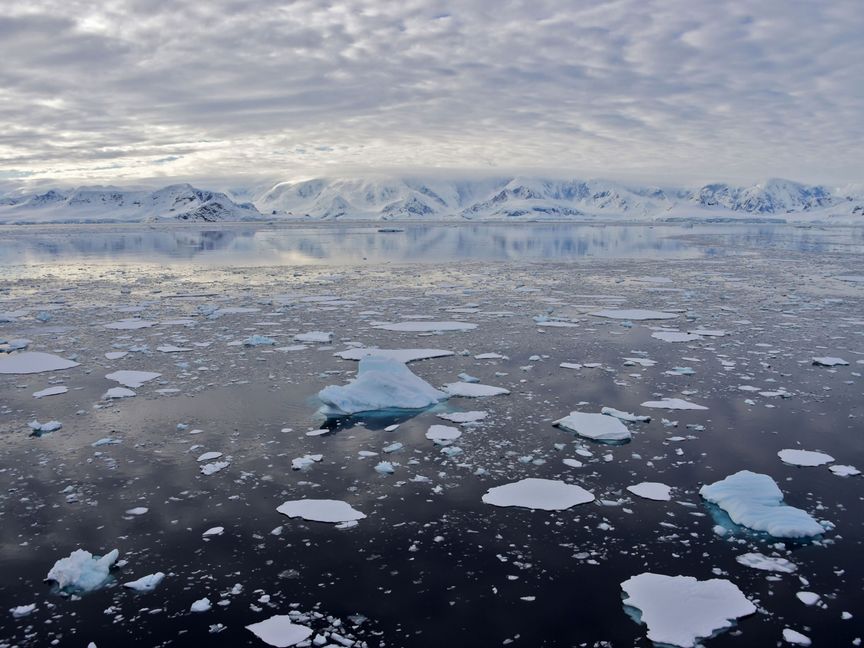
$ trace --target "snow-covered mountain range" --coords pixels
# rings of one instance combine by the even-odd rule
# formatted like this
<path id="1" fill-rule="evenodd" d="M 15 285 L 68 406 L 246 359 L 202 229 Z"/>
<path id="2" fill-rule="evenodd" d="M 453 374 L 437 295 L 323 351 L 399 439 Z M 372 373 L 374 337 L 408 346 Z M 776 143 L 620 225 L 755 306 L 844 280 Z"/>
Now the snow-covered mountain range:
<path id="1" fill-rule="evenodd" d="M 166 220 L 189 221 L 285 220 L 571 220 L 614 219 L 666 221 L 687 220 L 777 220 L 864 223 L 864 191 L 859 188 L 836 189 L 776 179 L 749 186 L 714 183 L 695 188 L 650 187 L 603 180 L 557 179 L 516 176 L 465 177 L 458 178 L 371 175 L 360 177 L 338 177 L 270 183 L 252 187 L 233 187 L 222 192 L 198 189 L 188 184 L 171 185 L 157 190 L 96 187 L 44 190 L 32 193 L 20 190 L 0 196 L 0 223 L 51 222 L 125 222 Z"/>

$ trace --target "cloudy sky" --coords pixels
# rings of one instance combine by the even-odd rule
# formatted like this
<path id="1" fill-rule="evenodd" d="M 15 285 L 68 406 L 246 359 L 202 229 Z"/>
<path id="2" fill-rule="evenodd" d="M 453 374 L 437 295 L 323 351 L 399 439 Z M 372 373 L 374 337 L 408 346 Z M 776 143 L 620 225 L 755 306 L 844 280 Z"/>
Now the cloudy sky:
<path id="1" fill-rule="evenodd" d="M 864 7 L 861 0 L 516 0 L 306 0 L 281 2 L 226 0 L 33 0 L 2 3 L 0 36 L 0 177 L 132 179 L 163 176 L 305 175 L 349 169 L 459 168 L 464 169 L 545 169 L 612 177 L 632 174 L 668 179 L 678 174 L 707 179 L 782 177 L 823 182 L 864 181 Z"/>

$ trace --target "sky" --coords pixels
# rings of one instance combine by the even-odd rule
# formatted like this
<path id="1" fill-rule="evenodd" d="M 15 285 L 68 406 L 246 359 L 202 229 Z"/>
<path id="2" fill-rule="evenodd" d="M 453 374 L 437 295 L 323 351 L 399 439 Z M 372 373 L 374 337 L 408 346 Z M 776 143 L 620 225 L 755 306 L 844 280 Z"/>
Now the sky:
<path id="1" fill-rule="evenodd" d="M 274 176 L 287 179 L 362 170 L 444 169 L 553 171 L 596 177 L 759 179 L 778 176 L 806 181 L 844 183 L 864 181 L 864 5 L 861 0 L 516 0 L 332 0 L 284 2 L 225 0 L 0 0 L 0 179 L 78 179 L 121 182 L 144 178 Z"/>

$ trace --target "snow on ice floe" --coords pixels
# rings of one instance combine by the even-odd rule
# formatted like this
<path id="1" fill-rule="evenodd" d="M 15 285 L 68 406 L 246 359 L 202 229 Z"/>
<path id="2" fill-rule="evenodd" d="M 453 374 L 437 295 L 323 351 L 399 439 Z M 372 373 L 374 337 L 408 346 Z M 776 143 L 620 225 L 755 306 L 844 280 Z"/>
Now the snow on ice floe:
<path id="1" fill-rule="evenodd" d="M 640 309 L 605 309 L 599 311 L 591 312 L 590 315 L 604 318 L 620 320 L 638 320 L 636 321 L 673 319 L 679 316 L 677 313 L 672 313 L 652 310 Z"/>
<path id="2" fill-rule="evenodd" d="M 816 357 L 812 358 L 812 363 L 813 365 L 829 367 L 840 366 L 848 366 L 850 362 L 838 357 L 834 357 L 826 356 L 824 357 Z"/>
<path id="3" fill-rule="evenodd" d="M 438 442 L 443 441 L 452 441 L 459 438 L 462 433 L 458 428 L 454 427 L 437 424 L 431 426 L 425 434 L 425 437 L 430 440 Z"/>
<path id="4" fill-rule="evenodd" d="M 164 579 L 166 575 L 162 572 L 157 572 L 153 574 L 147 575 L 136 580 L 123 583 L 123 587 L 141 592 L 148 592 L 153 591 Z"/>
<path id="5" fill-rule="evenodd" d="M 575 433 L 580 436 L 597 441 L 610 441 L 614 442 L 631 440 L 631 434 L 629 430 L 618 418 L 598 413 L 586 413 L 572 410 L 569 415 L 553 422 L 554 425 Z"/>
<path id="6" fill-rule="evenodd" d="M 458 321 L 405 321 L 396 323 L 388 323 L 386 322 L 374 325 L 373 328 L 390 331 L 411 332 L 432 332 L 465 331 L 472 330 L 478 327 L 476 324 Z"/>
<path id="7" fill-rule="evenodd" d="M 699 335 L 678 331 L 655 331 L 650 335 L 654 338 L 667 342 L 674 343 L 689 342 L 704 339 Z"/>
<path id="8" fill-rule="evenodd" d="M 334 415 L 348 415 L 363 412 L 392 409 L 424 409 L 446 399 L 448 395 L 434 387 L 410 371 L 404 363 L 384 357 L 370 356 L 360 360 L 357 376 L 345 386 L 330 385 L 319 392 L 318 397 L 324 404 L 324 413 Z"/>
<path id="9" fill-rule="evenodd" d="M 306 626 L 293 623 L 290 615 L 276 615 L 262 621 L 245 627 L 265 643 L 278 648 L 286 648 L 305 641 L 313 634 L 313 630 Z"/>
<path id="10" fill-rule="evenodd" d="M 550 511 L 567 509 L 579 505 L 591 502 L 595 499 L 592 493 L 578 486 L 555 480 L 535 478 L 527 478 L 518 481 L 491 488 L 481 497 L 484 503 L 502 507 L 519 507 Z"/>
<path id="11" fill-rule="evenodd" d="M 355 521 L 366 518 L 365 514 L 353 508 L 346 502 L 340 500 L 320 499 L 302 499 L 286 501 L 277 508 L 278 512 L 289 517 L 300 517 L 305 520 L 329 523 L 339 523 Z"/>
<path id="12" fill-rule="evenodd" d="M 138 318 L 130 318 L 103 325 L 105 328 L 113 330 L 136 330 L 144 328 L 149 328 L 157 325 L 159 322 L 146 320 Z"/>
<path id="13" fill-rule="evenodd" d="M 58 560 L 47 574 L 46 580 L 56 582 L 60 589 L 83 591 L 90 591 L 98 588 L 108 580 L 111 566 L 116 562 L 120 552 L 116 549 L 100 557 L 95 556 L 86 550 L 79 549 L 72 552 L 68 557 Z"/>
<path id="14" fill-rule="evenodd" d="M 154 372 L 127 370 L 121 370 L 105 375 L 107 379 L 117 382 L 126 387 L 133 388 L 137 388 L 148 382 L 160 377 L 163 374 Z"/>
<path id="15" fill-rule="evenodd" d="M 776 453 L 784 463 L 793 465 L 809 467 L 820 466 L 834 461 L 833 457 L 825 453 L 820 452 L 795 449 L 784 449 Z"/>
<path id="16" fill-rule="evenodd" d="M 644 407 L 659 409 L 678 410 L 707 410 L 708 408 L 682 399 L 674 398 L 664 398 L 658 401 L 647 401 L 640 404 Z"/>
<path id="17" fill-rule="evenodd" d="M 735 560 L 740 564 L 758 570 L 781 573 L 792 573 L 797 570 L 797 566 L 793 563 L 786 559 L 778 557 L 770 557 L 757 552 L 752 552 L 738 555 Z"/>
<path id="18" fill-rule="evenodd" d="M 468 382 L 456 382 L 445 385 L 444 390 L 450 397 L 458 397 L 477 398 L 511 394 L 510 391 L 504 388 Z"/>
<path id="19" fill-rule="evenodd" d="M 317 331 L 309 331 L 311 332 L 302 333 L 294 335 L 293 339 L 298 342 L 315 343 L 331 343 L 333 336 L 333 332 Z"/>
<path id="20" fill-rule="evenodd" d="M 731 627 L 736 619 L 755 613 L 756 608 L 734 583 L 723 579 L 713 579 L 701 581 L 689 576 L 670 576 L 646 572 L 622 582 L 621 587 L 625 594 L 624 605 L 638 609 L 642 621 L 648 628 L 647 638 L 658 644 L 666 644 L 688 648 L 695 646 L 700 639 L 710 637 L 718 631 Z"/>
<path id="21" fill-rule="evenodd" d="M 658 501 L 671 501 L 671 487 L 665 484 L 657 482 L 643 482 L 638 484 L 626 487 L 628 491 L 642 498 Z"/>
<path id="22" fill-rule="evenodd" d="M 33 398 L 40 399 L 45 397 L 63 394 L 68 392 L 68 388 L 65 386 L 52 386 L 44 389 L 33 393 Z"/>
<path id="23" fill-rule="evenodd" d="M 454 352 L 440 349 L 426 349 L 422 348 L 414 349 L 381 349 L 373 347 L 365 347 L 363 348 L 353 348 L 335 353 L 334 355 L 343 359 L 350 360 L 359 360 L 370 356 L 383 357 L 405 363 L 421 360 L 428 359 L 451 356 L 455 355 Z"/>
<path id="24" fill-rule="evenodd" d="M 30 374 L 68 369 L 79 366 L 79 363 L 53 354 L 41 352 L 23 352 L 5 355 L 0 358 L 0 374 Z"/>
<path id="25" fill-rule="evenodd" d="M 783 503 L 783 495 L 776 483 L 770 476 L 743 470 L 714 483 L 702 486 L 699 492 L 704 499 L 717 505 L 727 513 L 733 522 L 757 531 L 763 531 L 775 537 L 802 538 L 818 536 L 826 530 L 812 517 L 802 510 Z"/>
<path id="26" fill-rule="evenodd" d="M 467 411 L 465 412 L 448 412 L 437 414 L 437 417 L 445 420 L 459 424 L 466 424 L 475 423 L 483 420 L 488 417 L 488 411 Z"/>

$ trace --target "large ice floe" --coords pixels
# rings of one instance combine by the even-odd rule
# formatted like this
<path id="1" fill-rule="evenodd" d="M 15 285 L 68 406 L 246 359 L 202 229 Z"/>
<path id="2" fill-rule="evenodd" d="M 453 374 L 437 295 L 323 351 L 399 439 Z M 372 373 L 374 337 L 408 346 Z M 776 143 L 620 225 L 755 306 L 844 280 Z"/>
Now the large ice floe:
<path id="1" fill-rule="evenodd" d="M 659 409 L 678 410 L 706 410 L 709 408 L 682 399 L 674 398 L 664 398 L 658 401 L 647 401 L 640 404 L 644 407 Z"/>
<path id="2" fill-rule="evenodd" d="M 825 529 L 805 511 L 783 503 L 783 495 L 776 483 L 770 476 L 743 470 L 714 483 L 702 486 L 699 492 L 704 499 L 717 505 L 727 513 L 733 522 L 757 531 L 765 532 L 775 537 L 794 538 L 805 538 L 821 535 Z"/>
<path id="3" fill-rule="evenodd" d="M 484 503 L 502 507 L 518 507 L 550 511 L 567 509 L 574 506 L 591 502 L 595 499 L 592 493 L 579 486 L 565 483 L 561 481 L 536 478 L 528 478 L 518 481 L 491 488 L 481 497 Z"/>
<path id="4" fill-rule="evenodd" d="M 119 552 L 116 548 L 103 556 L 98 557 L 83 549 L 77 549 L 68 556 L 57 561 L 46 576 L 46 580 L 56 582 L 60 589 L 72 591 L 89 591 L 99 588 L 109 579 L 110 568 L 118 560 Z"/>
<path id="5" fill-rule="evenodd" d="M 420 320 L 418 321 L 409 321 L 394 323 L 390 323 L 386 322 L 374 325 L 374 328 L 388 331 L 407 332 L 432 332 L 465 331 L 477 328 L 476 324 L 458 321 L 430 321 Z"/>
<path id="6" fill-rule="evenodd" d="M 458 397 L 479 398 L 510 394 L 510 391 L 504 388 L 476 383 L 462 382 L 456 382 L 445 385 L 444 390 L 449 396 Z"/>
<path id="7" fill-rule="evenodd" d="M 357 377 L 345 386 L 327 386 L 319 392 L 318 397 L 324 404 L 323 413 L 330 415 L 339 416 L 365 412 L 393 409 L 403 409 L 414 410 L 427 408 L 447 398 L 447 394 L 437 389 L 410 371 L 404 363 L 387 357 L 369 356 L 360 360 Z"/>
<path id="8" fill-rule="evenodd" d="M 128 388 L 136 388 L 140 387 L 145 383 L 153 380 L 161 376 L 161 373 L 154 372 L 127 370 L 119 370 L 106 375 L 107 379 L 115 381 Z"/>
<path id="9" fill-rule="evenodd" d="M 289 615 L 276 615 L 262 621 L 245 627 L 266 644 L 280 648 L 286 648 L 303 642 L 313 634 L 313 630 L 306 626 L 293 623 Z"/>
<path id="10" fill-rule="evenodd" d="M 809 467 L 820 466 L 834 461 L 833 456 L 821 452 L 796 449 L 783 449 L 777 453 L 780 459 L 785 463 L 798 466 Z"/>
<path id="11" fill-rule="evenodd" d="M 355 521 L 366 518 L 365 514 L 352 508 L 348 503 L 340 500 L 319 499 L 288 500 L 278 507 L 276 511 L 289 517 L 300 517 L 309 521 L 332 523 L 339 523 Z"/>
<path id="12" fill-rule="evenodd" d="M 0 358 L 0 374 L 29 374 L 60 370 L 76 367 L 79 363 L 53 354 L 41 352 L 22 352 L 6 355 Z"/>
<path id="13" fill-rule="evenodd" d="M 671 576 L 647 572 L 631 577 L 620 585 L 626 596 L 624 604 L 638 610 L 640 614 L 639 620 L 648 627 L 647 638 L 656 643 L 688 648 L 696 645 L 699 639 L 708 637 L 731 626 L 736 619 L 755 613 L 756 608 L 734 583 L 723 579 L 713 579 L 701 581 L 689 576 Z"/>
<path id="14" fill-rule="evenodd" d="M 678 318 L 679 314 L 673 313 L 642 309 L 605 309 L 599 311 L 591 312 L 590 315 L 604 318 L 620 320 L 635 320 L 639 321 L 652 320 L 661 320 Z"/>
<path id="15" fill-rule="evenodd" d="M 580 436 L 597 441 L 612 442 L 623 442 L 631 439 L 631 434 L 628 428 L 618 418 L 598 413 L 586 413 L 574 411 L 567 416 L 553 422 L 554 425 L 575 433 Z"/>
<path id="16" fill-rule="evenodd" d="M 404 363 L 408 363 L 414 361 L 442 357 L 453 356 L 455 352 L 441 349 L 422 348 L 412 349 L 383 349 L 372 347 L 361 347 L 349 349 L 335 353 L 336 356 L 347 360 L 360 360 L 364 358 L 372 356 L 389 358 Z"/>

